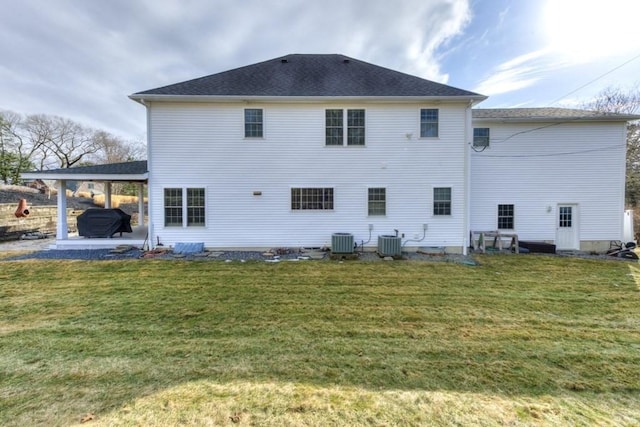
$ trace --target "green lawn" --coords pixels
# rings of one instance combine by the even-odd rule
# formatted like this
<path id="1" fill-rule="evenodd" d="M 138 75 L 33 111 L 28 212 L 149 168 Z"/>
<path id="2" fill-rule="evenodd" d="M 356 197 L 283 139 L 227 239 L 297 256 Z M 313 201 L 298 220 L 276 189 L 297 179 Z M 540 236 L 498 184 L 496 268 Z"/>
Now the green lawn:
<path id="1" fill-rule="evenodd" d="M 419 262 L 349 262 L 245 263 L 158 261 L 0 261 L 0 425 L 71 425 L 90 413 L 96 417 L 86 425 L 475 425 L 639 425 L 640 415 L 640 269 L 637 263 L 528 256 L 479 256 L 480 266 Z"/>

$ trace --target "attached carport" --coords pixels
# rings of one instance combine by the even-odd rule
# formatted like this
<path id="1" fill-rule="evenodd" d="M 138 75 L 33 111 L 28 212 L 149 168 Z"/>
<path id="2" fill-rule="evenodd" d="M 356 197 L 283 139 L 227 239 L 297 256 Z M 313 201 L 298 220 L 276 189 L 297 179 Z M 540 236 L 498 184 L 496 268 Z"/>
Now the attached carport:
<path id="1" fill-rule="evenodd" d="M 144 201 L 144 186 L 148 181 L 148 172 L 147 161 L 134 161 L 119 163 L 29 172 L 21 174 L 23 179 L 55 180 L 58 192 L 57 198 L 56 248 L 73 248 L 80 249 L 113 247 L 124 242 L 134 244 L 141 243 L 136 240 L 143 240 L 146 235 L 147 224 L 144 223 L 145 214 Z M 138 205 L 140 224 L 134 231 L 136 239 L 127 238 L 97 239 L 69 238 L 66 214 L 67 208 L 67 200 L 66 193 L 68 181 L 102 182 L 104 186 L 105 200 L 105 208 L 112 208 L 112 183 L 134 183 L 138 185 Z"/>

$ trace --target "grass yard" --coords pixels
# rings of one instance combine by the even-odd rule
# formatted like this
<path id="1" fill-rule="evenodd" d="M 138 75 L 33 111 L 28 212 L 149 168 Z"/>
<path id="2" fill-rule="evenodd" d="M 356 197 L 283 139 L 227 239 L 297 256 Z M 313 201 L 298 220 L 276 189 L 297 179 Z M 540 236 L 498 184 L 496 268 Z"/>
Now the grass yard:
<path id="1" fill-rule="evenodd" d="M 0 262 L 0 425 L 78 425 L 84 416 L 91 426 L 148 425 L 257 425 L 261 426 L 340 425 L 639 425 L 640 419 L 640 271 L 638 263 L 528 256 L 479 256 L 480 266 L 411 262 L 372 263 L 358 262 L 239 263 L 160 261 L 42 261 Z"/>

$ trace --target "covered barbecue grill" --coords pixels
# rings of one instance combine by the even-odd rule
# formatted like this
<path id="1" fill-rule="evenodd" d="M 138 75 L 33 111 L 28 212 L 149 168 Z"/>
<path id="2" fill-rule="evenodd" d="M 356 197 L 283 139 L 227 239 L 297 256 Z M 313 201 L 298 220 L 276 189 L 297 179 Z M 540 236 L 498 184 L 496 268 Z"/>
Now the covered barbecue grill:
<path id="1" fill-rule="evenodd" d="M 78 235 L 90 238 L 109 238 L 119 232 L 121 236 L 123 232 L 132 233 L 132 228 L 130 222 L 132 217 L 120 209 L 88 209 L 77 217 Z"/>

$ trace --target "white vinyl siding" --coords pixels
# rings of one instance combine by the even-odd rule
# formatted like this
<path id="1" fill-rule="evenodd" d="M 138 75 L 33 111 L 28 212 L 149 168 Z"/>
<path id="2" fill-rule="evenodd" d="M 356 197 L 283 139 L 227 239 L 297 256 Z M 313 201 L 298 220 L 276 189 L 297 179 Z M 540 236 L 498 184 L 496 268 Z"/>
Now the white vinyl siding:
<path id="1" fill-rule="evenodd" d="M 375 233 L 393 233 L 394 228 L 410 236 L 423 233 L 423 223 L 429 223 L 429 231 L 425 240 L 419 243 L 408 242 L 407 247 L 422 245 L 462 248 L 465 240 L 464 205 L 464 176 L 465 138 L 471 134 L 471 129 L 465 131 L 466 103 L 452 104 L 439 108 L 439 138 L 425 144 L 419 142 L 418 104 L 304 104 L 266 103 L 255 106 L 268 113 L 268 145 L 263 140 L 244 139 L 244 103 L 175 103 L 152 103 L 150 111 L 150 206 L 154 234 L 166 245 L 182 241 L 204 242 L 207 247 L 250 247 L 265 248 L 281 246 L 301 247 L 330 245 L 332 232 L 350 232 L 358 240 L 368 240 L 369 224 L 373 224 Z M 162 188 L 205 188 L 206 227 L 165 227 Z M 326 149 L 326 109 L 366 110 L 366 149 Z M 332 210 L 291 210 L 291 188 L 334 188 L 334 206 Z M 439 217 L 436 223 L 431 223 L 432 211 L 431 189 L 441 183 L 452 188 L 451 216 Z M 386 188 L 386 215 L 368 216 L 367 188 Z"/>
<path id="2" fill-rule="evenodd" d="M 493 122 L 491 126 L 492 149 L 481 152 L 471 152 L 471 230 L 491 230 L 496 228 L 496 206 L 506 200 L 513 201 L 517 209 L 517 220 L 513 227 L 521 240 L 551 241 L 556 240 L 558 204 L 576 204 L 580 205 L 579 228 L 581 241 L 598 241 L 621 240 L 624 205 L 624 181 L 626 128 L 624 123 L 574 123 L 552 124 L 539 122 L 526 124 Z"/>

